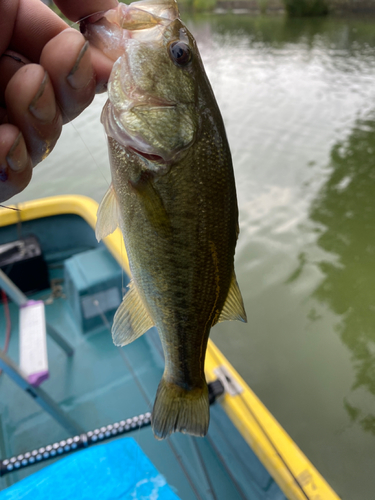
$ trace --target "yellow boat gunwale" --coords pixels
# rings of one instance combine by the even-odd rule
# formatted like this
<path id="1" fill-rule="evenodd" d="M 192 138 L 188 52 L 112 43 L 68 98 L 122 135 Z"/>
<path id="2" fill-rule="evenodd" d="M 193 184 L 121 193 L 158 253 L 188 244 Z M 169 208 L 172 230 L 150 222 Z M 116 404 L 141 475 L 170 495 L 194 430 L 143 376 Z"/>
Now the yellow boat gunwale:
<path id="1" fill-rule="evenodd" d="M 339 500 L 338 496 L 290 437 L 263 404 L 211 340 L 209 340 L 206 357 L 205 369 L 208 382 L 217 378 L 214 372 L 218 367 L 224 367 L 230 375 L 242 388 L 241 392 L 233 396 L 225 393 L 220 402 L 231 420 L 254 452 L 280 487 L 289 500 Z M 0 209 L 0 227 L 35 219 L 64 214 L 72 214 L 80 216 L 94 229 L 96 224 L 97 202 L 87 197 L 79 195 L 61 195 L 21 203 L 10 206 L 19 210 Z M 104 242 L 121 267 L 130 275 L 129 265 L 121 233 L 118 228 L 114 233 L 107 237 Z"/>

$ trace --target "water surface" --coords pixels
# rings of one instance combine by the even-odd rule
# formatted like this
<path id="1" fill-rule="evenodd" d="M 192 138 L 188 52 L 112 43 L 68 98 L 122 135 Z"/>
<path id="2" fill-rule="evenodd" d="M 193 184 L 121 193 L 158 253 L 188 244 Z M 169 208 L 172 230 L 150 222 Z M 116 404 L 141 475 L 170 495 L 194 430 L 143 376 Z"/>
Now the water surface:
<path id="1" fill-rule="evenodd" d="M 223 115 L 233 155 L 240 211 L 240 234 L 236 258 L 236 269 L 248 316 L 248 325 L 226 321 L 213 328 L 212 337 L 236 368 L 340 496 L 345 499 L 373 498 L 375 488 L 375 292 L 375 19 L 324 19 L 288 20 L 282 17 L 253 17 L 241 14 L 186 17 L 187 23 L 197 39 L 205 65 Z M 100 201 L 110 181 L 105 137 L 98 119 L 106 96 L 101 96 L 71 125 L 66 126 L 59 144 L 47 160 L 36 169 L 32 183 L 15 201 L 63 193 L 85 194 Z"/>

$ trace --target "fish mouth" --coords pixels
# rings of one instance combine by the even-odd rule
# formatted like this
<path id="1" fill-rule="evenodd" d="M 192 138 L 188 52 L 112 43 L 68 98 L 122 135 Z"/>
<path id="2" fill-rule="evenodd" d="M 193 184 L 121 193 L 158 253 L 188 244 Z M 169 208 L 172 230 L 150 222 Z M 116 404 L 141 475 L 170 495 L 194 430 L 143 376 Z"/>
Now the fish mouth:
<path id="1" fill-rule="evenodd" d="M 143 157 L 145 159 L 150 162 L 163 164 L 167 163 L 167 159 L 166 161 L 162 156 L 155 154 L 147 153 L 139 150 L 131 146 L 129 146 L 126 148 L 139 156 Z"/>
<path id="2" fill-rule="evenodd" d="M 149 110 L 161 108 L 163 109 L 168 108 L 177 108 L 177 102 L 167 100 L 159 97 L 153 96 L 149 96 L 145 99 L 139 99 L 137 98 L 139 94 L 143 93 L 137 89 L 135 95 L 135 97 L 131 96 L 129 100 L 131 103 L 130 109 L 135 110 L 145 108 Z"/>

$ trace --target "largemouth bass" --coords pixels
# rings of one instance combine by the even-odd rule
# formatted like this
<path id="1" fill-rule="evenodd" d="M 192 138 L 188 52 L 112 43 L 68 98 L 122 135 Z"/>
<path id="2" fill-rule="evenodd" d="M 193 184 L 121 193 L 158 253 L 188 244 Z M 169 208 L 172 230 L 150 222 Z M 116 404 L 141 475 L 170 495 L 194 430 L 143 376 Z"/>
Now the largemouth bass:
<path id="1" fill-rule="evenodd" d="M 234 269 L 234 255 L 238 231 L 238 212 L 231 156 L 222 119 L 193 37 L 180 19 L 176 2 L 172 0 L 145 0 L 118 7 L 105 13 L 98 21 L 83 25 L 85 36 L 115 62 L 107 88 L 109 97 L 102 113 L 102 119 L 108 138 L 112 183 L 99 208 L 96 233 L 99 240 L 108 235 L 119 225 L 123 234 L 132 276 L 131 284 L 115 316 L 112 331 L 114 344 L 123 346 L 133 341 L 154 325 L 158 329 L 165 356 L 165 370 L 157 391 L 152 413 L 152 425 L 155 436 L 160 440 L 177 431 L 203 437 L 207 433 L 209 422 L 208 390 L 204 372 L 205 353 L 211 327 L 222 320 L 247 320 Z"/>

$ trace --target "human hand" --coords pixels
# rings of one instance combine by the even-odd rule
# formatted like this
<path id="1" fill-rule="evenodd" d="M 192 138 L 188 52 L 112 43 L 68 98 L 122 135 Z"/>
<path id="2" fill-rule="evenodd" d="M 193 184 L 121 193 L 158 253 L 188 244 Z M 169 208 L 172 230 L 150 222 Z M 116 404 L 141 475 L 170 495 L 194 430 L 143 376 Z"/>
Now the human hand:
<path id="1" fill-rule="evenodd" d="M 31 179 L 32 168 L 45 158 L 54 147 L 60 135 L 63 124 L 79 115 L 92 101 L 95 94 L 104 91 L 113 63 L 95 48 L 89 46 L 80 32 L 71 28 L 39 0 L 0 0 L 0 202 L 5 201 L 25 188 Z M 55 0 L 56 5 L 70 20 L 76 21 L 100 11 L 104 11 L 114 7 L 118 4 L 117 0 Z"/>

